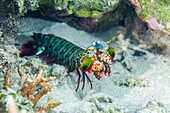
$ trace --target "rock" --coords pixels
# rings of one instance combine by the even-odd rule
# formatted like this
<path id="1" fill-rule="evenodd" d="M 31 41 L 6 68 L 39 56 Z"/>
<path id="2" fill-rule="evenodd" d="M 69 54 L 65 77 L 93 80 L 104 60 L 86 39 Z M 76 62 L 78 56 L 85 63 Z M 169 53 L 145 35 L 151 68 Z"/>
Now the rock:
<path id="1" fill-rule="evenodd" d="M 140 107 L 138 111 L 135 112 L 138 113 L 168 113 L 168 111 L 165 106 L 161 103 L 156 101 L 150 101 L 147 105 L 141 108 Z"/>
<path id="2" fill-rule="evenodd" d="M 152 1 L 153 2 L 146 1 L 148 0 L 143 1 L 129 0 L 131 5 L 132 3 L 135 9 L 134 11 L 134 8 L 131 12 L 127 12 L 130 13 L 126 15 L 128 15 L 125 19 L 125 23 L 126 27 L 132 32 L 129 32 L 127 36 L 130 38 L 132 35 L 134 39 L 136 39 L 140 44 L 138 45 L 142 48 L 147 49 L 155 53 L 162 54 L 162 53 L 168 56 L 170 55 L 170 42 L 169 38 L 170 34 L 167 30 L 168 30 L 168 21 L 170 16 L 167 10 L 166 4 L 168 1 L 161 2 L 163 1 L 156 2 Z M 131 33 L 131 34 L 129 37 L 128 35 Z M 154 8 L 149 8 L 152 7 Z M 159 17 L 158 15 L 159 13 Z"/>
<path id="3" fill-rule="evenodd" d="M 56 77 L 58 79 L 62 79 L 68 74 L 66 68 L 63 66 L 61 66 L 57 64 L 53 64 L 51 70 L 51 75 Z"/>
<path id="4" fill-rule="evenodd" d="M 148 49 L 153 52 L 162 54 L 170 55 L 170 42 L 169 38 L 170 34 L 167 30 L 169 29 L 169 25 L 168 21 L 170 16 L 167 10 L 169 6 L 165 5 L 170 3 L 167 1 L 161 2 L 163 1 L 153 2 L 155 1 L 148 2 L 147 0 L 143 1 L 129 0 L 97 0 L 99 1 L 93 0 L 88 0 L 84 1 L 78 0 L 55 0 L 51 1 L 47 0 L 43 0 L 39 1 L 35 0 L 34 1 L 30 0 L 18 0 L 11 2 L 5 0 L 0 6 L 1 9 L 10 9 L 8 10 L 2 10 L 2 13 L 0 13 L 0 18 L 3 14 L 3 16 L 8 18 L 8 22 L 2 25 L 0 29 L 2 33 L 2 40 L 4 39 L 3 37 L 7 37 L 12 35 L 16 35 L 18 31 L 19 18 L 28 12 L 39 11 L 35 14 L 46 16 L 49 20 L 51 18 L 56 21 L 66 22 L 71 26 L 73 26 L 80 30 L 84 30 L 90 32 L 97 32 L 102 31 L 116 25 L 124 24 L 128 30 L 127 38 L 133 38 L 139 42 L 141 48 Z M 148 8 L 152 6 L 154 8 Z M 158 12 L 159 16 L 156 16 Z M 6 19 L 2 21 L 7 21 Z M 10 8 L 7 7 L 12 7 Z"/>
<path id="5" fill-rule="evenodd" d="M 70 25 L 75 27 L 79 29 L 87 31 L 92 32 L 100 31 L 106 28 L 108 28 L 121 22 L 126 14 L 125 12 L 129 7 L 128 5 L 123 3 L 124 2 L 114 1 L 109 0 L 105 1 L 101 0 L 97 1 L 88 0 L 84 2 L 77 0 L 79 1 L 67 1 L 55 2 L 51 2 L 44 0 L 42 0 L 39 4 L 39 10 L 43 16 L 47 16 L 62 22 L 69 22 Z"/>
<path id="6" fill-rule="evenodd" d="M 86 100 L 88 102 L 94 103 L 97 109 L 96 111 L 95 109 L 95 113 L 106 112 L 112 113 L 113 112 L 123 112 L 123 113 L 128 111 L 128 110 L 122 107 L 118 106 L 117 107 L 114 103 L 114 98 L 112 96 L 104 94 L 105 93 L 93 93 L 95 94 L 90 94 L 85 97 L 84 100 Z"/>
<path id="7" fill-rule="evenodd" d="M 90 32 L 96 32 L 104 30 L 111 27 L 111 26 L 118 25 L 123 22 L 128 29 L 127 39 L 128 38 L 132 38 L 132 37 L 139 42 L 141 48 L 148 49 L 153 52 L 156 53 L 162 53 L 168 55 L 170 55 L 170 47 L 169 45 L 170 41 L 168 38 L 170 34 L 170 33 L 166 31 L 168 28 L 168 24 L 167 19 L 168 21 L 170 16 L 168 16 L 167 10 L 163 10 L 165 9 L 165 5 L 167 1 L 156 3 L 153 1 L 151 2 L 143 1 L 149 4 L 147 5 L 142 3 L 142 1 L 131 0 L 125 1 L 126 0 L 118 1 L 113 1 L 109 0 L 103 1 L 101 0 L 97 1 L 87 0 L 86 3 L 80 3 L 80 1 L 74 1 L 70 0 L 66 2 L 67 1 L 48 2 L 50 1 L 42 0 L 43 1 L 39 2 L 39 6 L 38 10 L 40 11 L 43 16 L 47 16 L 59 21 L 66 22 L 70 25 L 75 27 L 80 30 L 84 30 Z M 147 7 L 151 6 L 155 8 L 155 10 Z M 159 16 L 155 15 L 157 10 L 158 13 L 159 11 Z M 161 9 L 157 9 L 158 6 Z M 153 22 L 152 20 L 157 20 Z M 132 35 L 128 36 L 130 33 Z M 149 13 L 150 15 L 147 14 Z"/>

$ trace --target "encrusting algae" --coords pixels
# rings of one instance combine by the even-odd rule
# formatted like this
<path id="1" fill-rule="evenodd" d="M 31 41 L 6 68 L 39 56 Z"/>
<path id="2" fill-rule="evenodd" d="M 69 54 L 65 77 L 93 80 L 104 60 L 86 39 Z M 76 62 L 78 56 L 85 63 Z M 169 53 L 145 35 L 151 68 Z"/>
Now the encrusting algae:
<path id="1" fill-rule="evenodd" d="M 17 93 L 21 95 L 25 100 L 30 100 L 33 104 L 32 108 L 33 107 L 34 108 L 36 104 L 41 97 L 47 93 L 48 93 L 48 103 L 44 106 L 41 105 L 38 110 L 34 111 L 36 113 L 44 111 L 48 111 L 48 110 L 57 106 L 61 104 L 61 102 L 53 101 L 52 101 L 49 93 L 47 92 L 50 92 L 52 87 L 54 86 L 47 83 L 45 82 L 51 81 L 55 79 L 55 77 L 53 77 L 45 78 L 41 76 L 43 71 L 41 69 L 38 75 L 36 76 L 35 74 L 34 77 L 30 80 L 28 80 L 28 75 L 23 72 L 21 65 L 18 65 L 18 72 L 22 80 L 21 79 L 20 89 L 17 90 Z M 10 74 L 10 70 L 8 70 L 7 73 L 5 80 L 5 88 L 7 92 L 10 87 L 11 89 L 11 85 L 10 82 L 11 84 Z M 41 85 L 42 88 L 38 90 L 38 92 L 34 95 L 33 96 L 33 91 L 36 85 Z"/>

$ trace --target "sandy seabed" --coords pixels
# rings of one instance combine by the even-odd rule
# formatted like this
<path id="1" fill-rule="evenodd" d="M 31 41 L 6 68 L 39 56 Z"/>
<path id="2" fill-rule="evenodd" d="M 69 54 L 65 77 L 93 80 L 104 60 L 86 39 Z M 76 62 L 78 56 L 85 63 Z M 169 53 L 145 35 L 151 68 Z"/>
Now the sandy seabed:
<path id="1" fill-rule="evenodd" d="M 53 100 L 60 101 L 63 103 L 59 106 L 48 111 L 50 113 L 93 113 L 102 113 L 106 112 L 113 113 L 117 112 L 126 113 L 165 113 L 170 111 L 170 58 L 166 57 L 162 55 L 156 55 L 146 50 L 142 50 L 134 44 L 129 44 L 127 50 L 122 53 L 120 49 L 122 45 L 118 45 L 117 40 L 112 41 L 109 45 L 115 48 L 116 52 L 116 56 L 115 59 L 122 59 L 111 66 L 111 75 L 110 77 L 102 75 L 102 81 L 98 81 L 92 74 L 88 74 L 90 78 L 93 82 L 93 90 L 90 89 L 90 86 L 87 82 L 83 91 L 80 89 L 75 93 L 76 86 L 76 82 L 79 77 L 75 71 L 68 74 L 66 73 L 67 69 L 63 66 L 56 64 L 51 65 L 47 65 L 38 57 L 34 57 L 29 59 L 23 59 L 19 58 L 19 48 L 22 44 L 28 40 L 32 40 L 30 36 L 35 32 L 39 32 L 45 34 L 54 34 L 63 38 L 83 48 L 86 48 L 92 44 L 92 41 L 103 40 L 101 41 L 106 41 L 110 39 L 118 33 L 122 27 L 114 27 L 103 32 L 97 33 L 88 33 L 84 31 L 78 30 L 64 23 L 52 22 L 51 21 L 28 17 L 24 18 L 20 25 L 20 30 L 18 34 L 16 42 L 19 46 L 13 44 L 5 45 L 1 45 L 0 54 L 4 55 L 3 59 L 0 62 L 1 65 L 7 62 L 8 66 L 3 68 L 3 72 L 4 70 L 11 69 L 12 84 L 11 88 L 16 89 L 19 87 L 20 76 L 16 72 L 16 68 L 18 64 L 22 64 L 25 72 L 31 75 L 38 74 L 39 67 L 47 66 L 48 68 L 43 70 L 45 76 L 48 71 L 52 73 L 52 75 L 57 77 L 57 79 L 49 83 L 55 85 L 50 93 Z M 44 104 L 47 100 L 47 94 L 40 99 L 36 105 L 35 109 L 39 106 Z M 124 33 L 118 36 L 125 40 Z M 135 54 L 137 52 L 144 54 L 137 55 Z M 28 63 L 31 59 L 31 65 Z M 0 76 L 4 76 L 1 72 Z M 82 84 L 81 83 L 80 88 L 81 88 Z"/>

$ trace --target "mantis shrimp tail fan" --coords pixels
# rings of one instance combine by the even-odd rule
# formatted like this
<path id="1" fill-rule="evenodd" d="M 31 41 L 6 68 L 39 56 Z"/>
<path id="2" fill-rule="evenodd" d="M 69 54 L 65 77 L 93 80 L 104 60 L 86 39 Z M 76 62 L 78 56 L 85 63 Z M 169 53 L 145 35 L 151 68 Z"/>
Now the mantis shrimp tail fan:
<path id="1" fill-rule="evenodd" d="M 42 47 L 40 43 L 36 43 L 38 42 L 34 40 L 35 41 L 28 41 L 22 45 L 20 54 L 18 55 L 22 58 L 28 58 L 39 54 L 43 52 L 44 51 L 44 47 Z M 32 36 L 35 40 L 36 36 L 37 38 L 39 34 L 34 35 Z"/>

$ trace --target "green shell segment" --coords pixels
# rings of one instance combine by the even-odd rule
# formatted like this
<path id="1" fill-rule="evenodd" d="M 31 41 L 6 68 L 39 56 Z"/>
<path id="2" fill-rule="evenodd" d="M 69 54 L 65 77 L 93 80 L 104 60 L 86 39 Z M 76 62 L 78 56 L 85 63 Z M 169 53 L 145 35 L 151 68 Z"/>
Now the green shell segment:
<path id="1" fill-rule="evenodd" d="M 81 69 L 83 70 L 87 70 L 89 67 L 92 61 L 92 57 L 88 57 L 85 59 L 84 60 L 81 65 Z"/>
<path id="2" fill-rule="evenodd" d="M 111 47 L 108 47 L 107 51 L 108 53 L 111 57 L 112 58 L 114 58 L 115 54 L 115 50 Z"/>
<path id="3" fill-rule="evenodd" d="M 44 50 L 44 54 L 49 55 L 52 57 L 51 61 L 57 61 L 58 64 L 63 63 L 68 66 L 69 70 L 69 71 L 73 71 L 74 69 L 74 67 L 80 66 L 80 59 L 81 55 L 84 50 L 85 49 L 83 49 L 72 43 L 64 39 L 57 36 L 55 36 L 48 34 L 49 35 L 44 34 L 44 35 L 39 33 L 35 33 L 32 37 L 36 40 L 37 43 L 38 41 L 38 45 L 36 46 L 40 46 L 38 47 L 40 53 L 43 49 Z M 45 51 L 44 49 L 45 47 Z"/>

